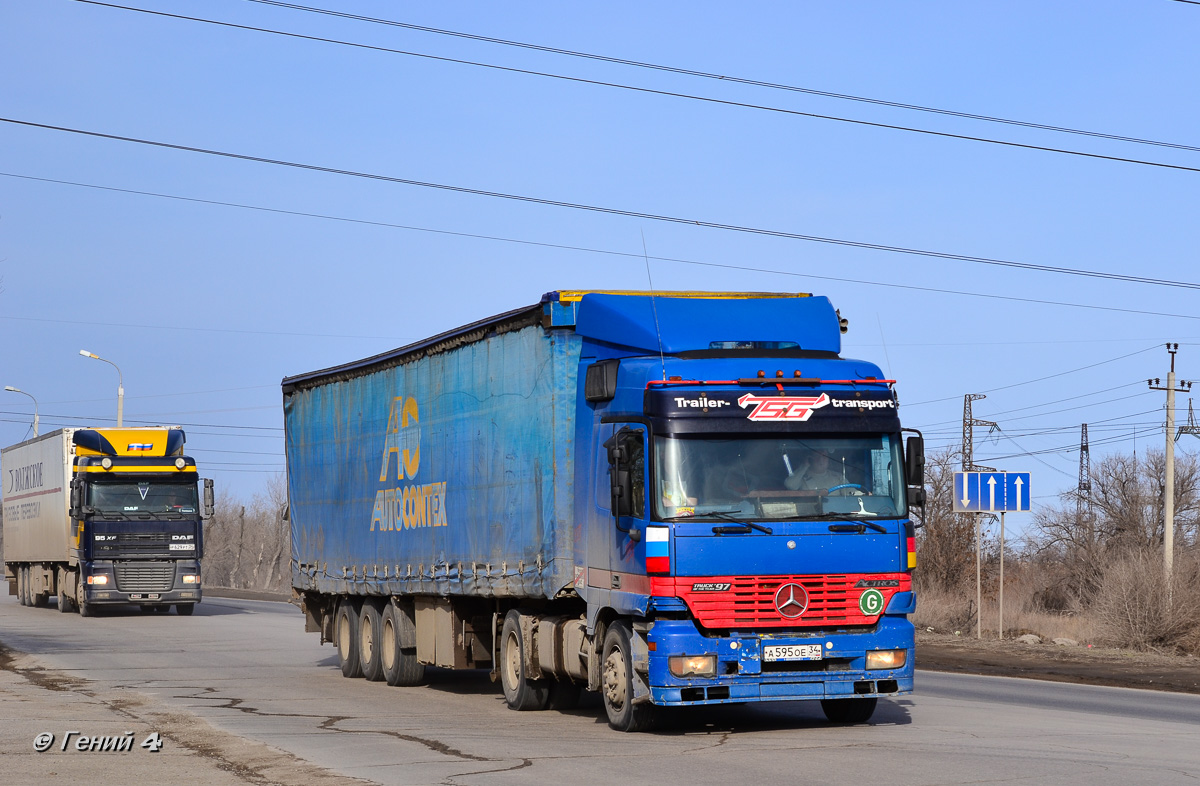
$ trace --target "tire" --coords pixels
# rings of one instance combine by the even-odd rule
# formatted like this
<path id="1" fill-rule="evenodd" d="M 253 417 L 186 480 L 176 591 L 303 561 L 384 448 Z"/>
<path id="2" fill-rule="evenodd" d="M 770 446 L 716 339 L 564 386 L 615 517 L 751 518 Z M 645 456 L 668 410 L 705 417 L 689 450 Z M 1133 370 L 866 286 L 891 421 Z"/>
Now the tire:
<path id="1" fill-rule="evenodd" d="M 601 672 L 601 694 L 610 726 L 616 730 L 626 732 L 645 731 L 653 727 L 655 716 L 655 706 L 649 703 L 633 704 L 632 634 L 629 624 L 622 619 L 611 624 L 606 633 L 602 649 Z"/>
<path id="2" fill-rule="evenodd" d="M 829 721 L 836 724 L 855 724 L 867 722 L 874 713 L 878 700 L 875 696 L 871 698 L 821 700 L 821 708 Z"/>
<path id="3" fill-rule="evenodd" d="M 27 589 L 28 585 L 26 568 L 19 565 L 16 571 L 17 589 L 17 595 L 18 601 L 21 606 L 27 606 Z"/>
<path id="4" fill-rule="evenodd" d="M 176 613 L 180 616 L 190 616 L 194 613 L 195 607 L 194 603 L 175 604 Z"/>
<path id="5" fill-rule="evenodd" d="M 85 597 L 86 587 L 84 578 L 81 573 L 77 579 L 76 585 L 77 587 L 75 604 L 81 617 L 90 617 L 94 616 L 94 612 L 91 607 L 86 601 Z"/>
<path id="6" fill-rule="evenodd" d="M 358 651 L 362 676 L 369 681 L 380 681 L 384 679 L 384 671 L 382 662 L 380 633 L 382 627 L 380 605 L 376 599 L 370 598 L 363 601 L 359 617 Z"/>
<path id="7" fill-rule="evenodd" d="M 501 636 L 500 661 L 500 672 L 505 701 L 509 708 L 520 711 L 541 710 L 546 708 L 549 700 L 550 684 L 548 680 L 531 680 L 526 677 L 524 643 L 522 639 L 520 627 L 520 614 L 514 609 L 506 613 Z"/>
<path id="8" fill-rule="evenodd" d="M 60 613 L 67 613 L 75 610 L 75 604 L 68 596 L 65 588 L 67 583 L 65 579 L 69 574 L 60 571 L 58 576 L 59 584 L 59 588 L 57 598 L 57 605 Z"/>
<path id="9" fill-rule="evenodd" d="M 359 615 L 352 603 L 344 599 L 339 602 L 335 615 L 334 630 L 334 639 L 337 649 L 340 666 L 344 677 L 355 678 L 362 676 L 361 666 L 358 649 L 359 645 Z"/>
<path id="10" fill-rule="evenodd" d="M 34 591 L 31 578 L 29 582 L 30 587 L 29 594 L 30 592 L 31 605 L 38 608 L 47 608 L 50 595 L 48 591 L 38 592 Z"/>
<path id="11" fill-rule="evenodd" d="M 405 612 L 392 603 L 388 603 L 382 612 L 379 642 L 381 663 L 383 667 L 384 678 L 389 686 L 413 686 L 421 683 L 424 678 L 425 666 L 417 661 L 415 647 L 402 647 L 401 642 L 405 640 L 415 640 L 415 632 L 413 622 Z"/>

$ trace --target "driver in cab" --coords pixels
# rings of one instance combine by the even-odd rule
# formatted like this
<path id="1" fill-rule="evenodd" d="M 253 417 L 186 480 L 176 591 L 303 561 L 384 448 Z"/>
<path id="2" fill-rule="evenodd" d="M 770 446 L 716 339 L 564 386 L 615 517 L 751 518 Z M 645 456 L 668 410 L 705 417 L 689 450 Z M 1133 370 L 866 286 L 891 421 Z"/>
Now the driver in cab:
<path id="1" fill-rule="evenodd" d="M 812 453 L 807 464 L 798 471 L 786 478 L 785 485 L 788 489 L 795 490 L 803 489 L 824 490 L 846 483 L 843 473 L 828 453 L 821 450 L 817 450 Z"/>

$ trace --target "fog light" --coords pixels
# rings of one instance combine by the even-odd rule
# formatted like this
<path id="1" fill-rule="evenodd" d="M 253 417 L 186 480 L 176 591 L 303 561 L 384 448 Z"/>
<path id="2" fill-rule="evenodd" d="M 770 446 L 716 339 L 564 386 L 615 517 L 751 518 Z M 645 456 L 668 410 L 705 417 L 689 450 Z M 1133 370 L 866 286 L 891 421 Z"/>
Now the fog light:
<path id="1" fill-rule="evenodd" d="M 186 464 L 185 459 L 181 458 L 177 458 L 174 463 L 177 469 L 183 470 Z"/>
<path id="2" fill-rule="evenodd" d="M 104 575 L 87 576 L 87 584 L 92 585 L 106 585 L 108 582 L 108 576 Z"/>
<path id="3" fill-rule="evenodd" d="M 108 470 L 112 468 L 113 464 L 112 459 L 105 456 L 101 461 L 101 465 L 103 469 Z"/>
<path id="4" fill-rule="evenodd" d="M 671 656 L 668 661 L 669 669 L 672 674 L 677 677 L 710 677 L 715 676 L 716 668 L 716 656 L 711 655 L 687 656 Z"/>
<path id="5" fill-rule="evenodd" d="M 866 652 L 866 670 L 885 670 L 898 669 L 904 667 L 907 653 L 906 649 L 870 651 Z"/>
<path id="6" fill-rule="evenodd" d="M 187 584 L 194 584 L 198 583 L 199 579 L 198 575 L 182 575 L 182 583 Z"/>

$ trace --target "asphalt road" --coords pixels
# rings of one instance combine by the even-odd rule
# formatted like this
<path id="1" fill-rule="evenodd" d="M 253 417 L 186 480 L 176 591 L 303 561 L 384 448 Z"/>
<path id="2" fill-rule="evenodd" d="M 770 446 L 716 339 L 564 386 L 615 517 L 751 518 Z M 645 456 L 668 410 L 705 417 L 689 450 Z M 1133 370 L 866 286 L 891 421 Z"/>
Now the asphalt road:
<path id="1" fill-rule="evenodd" d="M 101 705 L 134 714 L 145 729 L 162 723 L 166 750 L 193 754 L 198 783 L 349 783 L 348 777 L 381 784 L 698 784 L 897 783 L 901 784 L 1058 783 L 1065 784 L 1194 783 L 1200 775 L 1200 696 L 919 671 L 916 695 L 882 702 L 870 725 L 830 727 L 817 707 L 801 702 L 710 708 L 673 714 L 663 731 L 633 736 L 609 730 L 595 701 L 573 712 L 514 713 L 485 674 L 436 672 L 424 688 L 398 688 L 341 677 L 332 645 L 318 646 L 316 634 L 304 634 L 301 614 L 288 604 L 207 597 L 191 618 L 124 611 L 90 619 L 20 606 L 10 597 L 0 597 L 0 643 L 20 653 L 18 674 L 34 681 L 21 692 L 0 692 L 0 758 L 31 772 L 42 766 L 76 783 L 93 774 L 100 757 L 121 756 L 144 767 L 149 758 L 133 754 L 32 752 L 33 730 L 103 734 L 116 727 L 89 728 L 101 715 L 72 718 L 62 704 L 74 691 Z M 201 764 L 213 769 L 212 781 L 200 777 Z"/>

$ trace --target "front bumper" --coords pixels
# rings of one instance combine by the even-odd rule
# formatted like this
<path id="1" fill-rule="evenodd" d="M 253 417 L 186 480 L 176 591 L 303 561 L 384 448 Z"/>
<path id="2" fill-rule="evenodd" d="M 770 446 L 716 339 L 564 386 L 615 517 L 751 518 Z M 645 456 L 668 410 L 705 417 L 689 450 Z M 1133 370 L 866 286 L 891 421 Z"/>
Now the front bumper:
<path id="1" fill-rule="evenodd" d="M 871 630 L 859 631 L 766 634 L 736 633 L 715 637 L 703 636 L 689 620 L 658 620 L 647 632 L 649 693 L 654 705 L 687 705 L 753 701 L 858 698 L 905 695 L 913 691 L 915 629 L 906 617 L 883 615 Z M 668 658 L 674 655 L 709 655 L 717 656 L 717 676 L 677 678 L 669 671 Z M 762 655 L 764 645 L 821 644 L 822 660 L 764 662 Z M 887 670 L 866 670 L 866 653 L 870 650 L 907 649 L 904 667 Z"/>
<path id="2" fill-rule="evenodd" d="M 157 605 L 196 603 L 202 601 L 202 586 L 200 582 L 200 564 L 194 560 L 179 561 L 136 561 L 118 562 L 98 561 L 81 566 L 84 597 L 89 605 L 146 604 Z M 183 576 L 196 576 L 195 583 L 184 584 Z M 105 583 L 101 584 L 93 583 L 102 575 Z"/>

